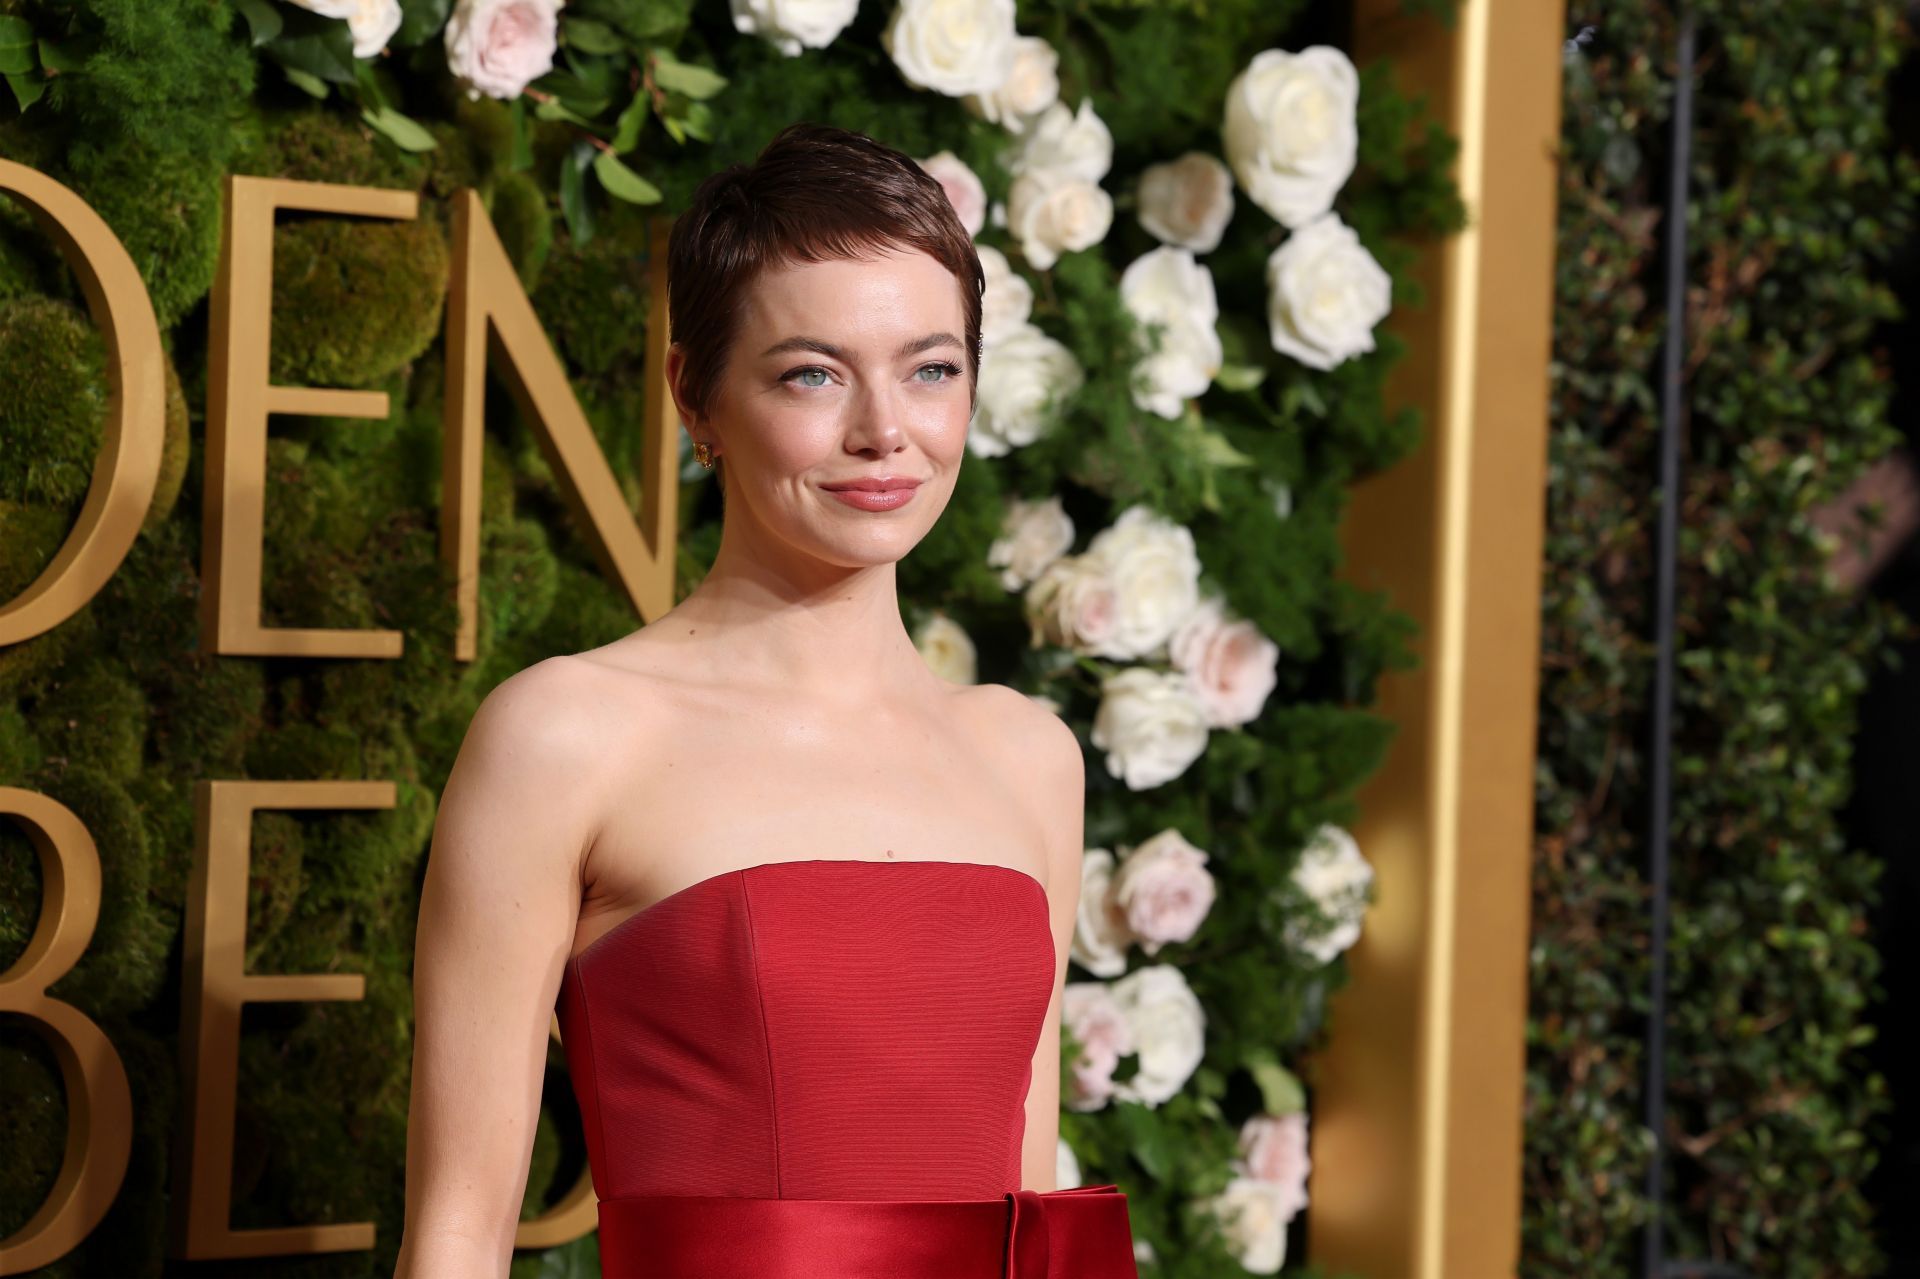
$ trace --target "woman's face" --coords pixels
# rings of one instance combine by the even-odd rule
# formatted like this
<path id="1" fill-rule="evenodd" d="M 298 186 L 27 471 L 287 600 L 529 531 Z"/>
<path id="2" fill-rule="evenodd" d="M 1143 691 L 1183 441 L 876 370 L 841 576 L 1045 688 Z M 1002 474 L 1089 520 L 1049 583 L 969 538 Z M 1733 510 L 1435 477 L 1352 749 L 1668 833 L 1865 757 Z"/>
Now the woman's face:
<path id="1" fill-rule="evenodd" d="M 864 260 L 786 264 L 764 271 L 747 291 L 734 343 L 710 401 L 711 417 L 695 432 L 724 458 L 729 524 L 739 517 L 829 562 L 851 567 L 898 561 L 926 534 L 949 500 L 964 455 L 971 412 L 961 295 L 955 276 L 926 253 L 907 249 Z M 828 486 L 896 477 L 919 482 L 902 504 L 865 509 L 835 496 Z"/>

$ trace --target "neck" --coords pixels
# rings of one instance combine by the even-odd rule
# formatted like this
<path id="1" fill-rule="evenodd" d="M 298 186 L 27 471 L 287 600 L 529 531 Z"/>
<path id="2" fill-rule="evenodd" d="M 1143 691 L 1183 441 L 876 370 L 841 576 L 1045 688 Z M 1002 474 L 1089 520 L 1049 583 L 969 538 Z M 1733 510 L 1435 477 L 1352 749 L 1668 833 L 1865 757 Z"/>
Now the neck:
<path id="1" fill-rule="evenodd" d="M 827 561 L 771 537 L 747 533 L 745 520 L 727 519 L 714 565 L 698 586 L 660 622 L 674 639 L 696 639 L 704 650 L 723 662 L 729 681 L 773 690 L 818 704 L 866 705 L 906 687 L 923 687 L 934 678 L 914 646 L 899 609 L 895 561 L 850 566 Z"/>

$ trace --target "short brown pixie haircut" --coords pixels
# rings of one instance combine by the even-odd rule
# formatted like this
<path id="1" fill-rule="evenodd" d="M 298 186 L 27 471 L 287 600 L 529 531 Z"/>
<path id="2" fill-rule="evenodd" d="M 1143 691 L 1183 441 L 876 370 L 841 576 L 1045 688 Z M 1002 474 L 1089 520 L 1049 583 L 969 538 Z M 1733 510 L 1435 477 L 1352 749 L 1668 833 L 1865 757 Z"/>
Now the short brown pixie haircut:
<path id="1" fill-rule="evenodd" d="M 681 395 L 693 413 L 707 414 L 735 338 L 742 297 L 761 270 L 788 263 L 869 257 L 883 251 L 919 250 L 946 266 L 959 284 L 963 306 L 970 403 L 977 399 L 984 275 L 973 241 L 939 182 L 905 154 L 858 132 L 804 120 L 783 128 L 749 164 L 734 164 L 705 178 L 671 228 L 668 249 L 669 338 L 684 348 Z"/>

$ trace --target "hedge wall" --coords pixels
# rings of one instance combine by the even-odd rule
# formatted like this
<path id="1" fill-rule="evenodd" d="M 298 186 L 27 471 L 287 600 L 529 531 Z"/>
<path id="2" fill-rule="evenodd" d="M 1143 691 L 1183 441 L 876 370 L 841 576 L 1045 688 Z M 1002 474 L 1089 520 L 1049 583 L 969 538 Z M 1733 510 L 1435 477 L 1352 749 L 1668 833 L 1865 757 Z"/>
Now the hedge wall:
<path id="1" fill-rule="evenodd" d="M 1669 1192 L 1657 1206 L 1643 1196 L 1651 1135 L 1642 1122 L 1649 910 L 1645 869 L 1663 295 L 1661 240 L 1673 81 L 1674 5 L 1573 2 L 1568 29 L 1595 28 L 1566 70 L 1538 778 L 1524 1264 L 1527 1274 L 1637 1273 L 1641 1225 L 1654 1210 L 1665 1214 L 1669 1257 L 1720 1260 L 1750 1275 L 1874 1274 L 1876 1255 L 1862 1181 L 1874 1162 L 1886 1088 L 1861 1051 L 1875 1032 L 1863 1015 L 1879 965 L 1865 925 L 1877 864 L 1839 835 L 1856 703 L 1870 671 L 1908 624 L 1886 605 L 1843 597 L 1822 576 L 1829 548 L 1808 518 L 1898 442 L 1888 422 L 1887 353 L 1872 349 L 1873 327 L 1893 310 L 1883 262 L 1909 229 L 1920 181 L 1885 133 L 1886 82 L 1913 34 L 1900 26 L 1898 0 L 1713 0 L 1698 5 L 1697 120 L 1688 221 L 1688 314 L 1672 825 L 1672 912 L 1668 1038 Z"/>

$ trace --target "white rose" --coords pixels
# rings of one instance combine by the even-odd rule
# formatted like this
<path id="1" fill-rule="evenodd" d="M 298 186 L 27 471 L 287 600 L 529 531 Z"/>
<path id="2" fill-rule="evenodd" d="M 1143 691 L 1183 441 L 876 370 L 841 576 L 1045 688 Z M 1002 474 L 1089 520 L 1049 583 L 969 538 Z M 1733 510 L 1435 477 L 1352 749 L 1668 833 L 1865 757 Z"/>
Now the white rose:
<path id="1" fill-rule="evenodd" d="M 1074 177 L 1097 184 L 1111 168 L 1115 143 L 1109 128 L 1094 111 L 1090 99 L 1083 98 L 1077 110 L 1071 110 L 1062 102 L 1054 102 L 1032 120 L 1022 142 L 1006 160 L 1008 171 L 1016 175 L 1039 171 Z"/>
<path id="2" fill-rule="evenodd" d="M 1075 1153 L 1064 1137 L 1060 1135 L 1057 1139 L 1056 1170 L 1056 1189 L 1074 1189 L 1081 1185 L 1081 1170 Z"/>
<path id="3" fill-rule="evenodd" d="M 403 15 L 397 0 L 292 0 L 296 5 L 324 17 L 346 21 L 353 43 L 353 55 L 359 59 L 371 58 L 380 53 L 400 25 Z"/>
<path id="4" fill-rule="evenodd" d="M 1171 420 L 1180 416 L 1187 398 L 1204 393 L 1221 367 L 1224 352 L 1216 328 L 1218 308 L 1212 275 L 1188 249 L 1164 245 L 1140 256 L 1123 271 L 1118 288 L 1124 304 L 1142 327 L 1139 337 L 1143 354 L 1132 394 L 1136 406 Z M 1156 350 L 1150 350 L 1149 324 L 1161 326 Z"/>
<path id="5" fill-rule="evenodd" d="M 1126 947 L 1134 940 L 1124 915 L 1118 908 L 1112 892 L 1114 857 L 1109 849 L 1095 848 L 1084 850 L 1075 928 L 1070 945 L 1070 957 L 1089 973 L 1099 977 L 1117 977 L 1126 970 Z"/>
<path id="6" fill-rule="evenodd" d="M 1030 630 L 1030 646 L 1037 648 L 1049 643 L 1083 654 L 1098 656 L 1110 648 L 1118 613 L 1117 591 L 1105 564 L 1082 556 L 1063 556 L 1047 566 L 1028 588 L 1023 602 Z"/>
<path id="7" fill-rule="evenodd" d="M 1111 984 L 1110 994 L 1130 1026 L 1139 1061 L 1138 1070 L 1130 1078 L 1113 1083 L 1113 1097 L 1156 1107 L 1180 1091 L 1204 1056 L 1204 1012 L 1181 972 L 1171 965 L 1161 964 L 1140 968 Z"/>
<path id="8" fill-rule="evenodd" d="M 1062 253 L 1087 249 L 1101 242 L 1111 227 L 1113 212 L 1112 196 L 1094 182 L 1055 170 L 1037 170 L 1015 177 L 1008 194 L 1009 231 L 1018 240 L 1024 257 L 1037 270 L 1052 267 Z"/>
<path id="9" fill-rule="evenodd" d="M 1289 920 L 1285 930 L 1287 943 L 1309 955 L 1323 965 L 1353 944 L 1360 933 L 1374 871 L 1347 830 L 1322 823 L 1302 853 L 1291 875 L 1292 882 L 1331 922 L 1325 926 L 1296 918 Z"/>
<path id="10" fill-rule="evenodd" d="M 1282 1268 L 1286 1254 L 1286 1215 L 1283 1211 L 1283 1191 L 1274 1183 L 1248 1177 L 1234 1177 L 1219 1194 L 1207 1198 L 1202 1203 L 1219 1222 L 1230 1249 L 1243 1269 L 1252 1274 L 1276 1274 Z"/>
<path id="11" fill-rule="evenodd" d="M 1190 530 L 1169 520 L 1141 503 L 1124 510 L 1112 525 L 1093 536 L 1085 555 L 1106 565 L 1116 587 L 1119 610 L 1112 642 L 1102 647 L 1098 655 L 1127 660 L 1154 656 L 1198 605 L 1200 565 Z"/>
<path id="12" fill-rule="evenodd" d="M 737 31 L 766 39 L 787 56 L 798 56 L 805 47 L 825 48 L 838 36 L 855 16 L 860 0 L 731 0 L 732 17 Z"/>
<path id="13" fill-rule="evenodd" d="M 1113 880 L 1113 899 L 1147 955 L 1155 955 L 1164 944 L 1189 941 L 1208 914 L 1217 894 L 1214 879 L 1204 866 L 1208 855 L 1185 839 L 1177 830 L 1168 828 L 1133 849 L 1120 864 Z"/>
<path id="14" fill-rule="evenodd" d="M 1012 69 L 1015 36 L 1015 0 L 900 0 L 881 35 L 882 44 L 909 84 L 954 96 L 989 93 L 1000 87 Z"/>
<path id="15" fill-rule="evenodd" d="M 914 637 L 915 646 L 931 670 L 940 677 L 954 683 L 971 684 L 977 682 L 976 647 L 964 628 L 945 614 L 936 611 L 925 620 Z"/>
<path id="16" fill-rule="evenodd" d="M 1360 77 L 1346 54 L 1331 46 L 1314 46 L 1295 53 L 1273 48 L 1257 54 L 1228 87 L 1223 134 L 1228 161 L 1250 198 L 1284 226 L 1295 228 L 1326 212 L 1355 167 L 1357 152 L 1357 103 Z"/>
<path id="17" fill-rule="evenodd" d="M 1294 232 L 1267 259 L 1270 335 L 1273 348 L 1314 368 L 1327 369 L 1351 357 L 1375 350 L 1373 328 L 1388 314 L 1391 304 L 1391 279 L 1355 234 L 1336 214 L 1329 213 Z"/>
<path id="18" fill-rule="evenodd" d="M 1278 646 L 1247 619 L 1228 620 L 1223 599 L 1211 595 L 1202 602 L 1169 640 L 1169 660 L 1175 668 L 1188 674 L 1206 711 L 1210 728 L 1237 727 L 1256 719 L 1277 683 Z"/>
<path id="19" fill-rule="evenodd" d="M 976 245 L 976 251 L 983 269 L 985 284 L 982 302 L 981 337 L 983 344 L 990 346 L 1027 322 L 1030 318 L 1033 299 L 1033 288 L 1024 277 L 1015 272 L 1002 252 L 991 245 Z"/>
<path id="20" fill-rule="evenodd" d="M 1116 1091 L 1112 1076 L 1121 1058 L 1136 1051 L 1134 1027 L 1108 984 L 1101 982 L 1069 982 L 1063 986 L 1061 1015 L 1080 1051 L 1062 1082 L 1062 1102 L 1068 1109 L 1081 1112 L 1096 1110 L 1107 1104 Z"/>
<path id="21" fill-rule="evenodd" d="M 1018 591 L 1034 580 L 1051 564 L 1069 550 L 1074 537 L 1074 527 L 1058 495 L 1039 500 L 1012 498 L 1006 503 L 1001 535 L 988 547 L 987 558 L 990 567 L 1001 568 L 1001 584 L 1009 591 Z"/>
<path id="22" fill-rule="evenodd" d="M 1056 102 L 1027 122 L 1027 133 L 1004 158 L 1007 173 L 1049 173 L 1055 177 L 1076 177 L 1084 182 L 1099 182 L 1114 165 L 1114 134 L 1093 110 L 1091 98 L 1083 98 L 1078 109 L 1068 109 L 1066 102 Z"/>
<path id="23" fill-rule="evenodd" d="M 967 108 L 990 122 L 1000 124 L 1012 134 L 1022 134 L 1032 117 L 1045 110 L 1057 100 L 1059 87 L 1057 75 L 1058 53 L 1044 38 L 1023 35 L 1015 37 L 1011 70 L 998 88 L 988 93 L 968 95 L 963 102 Z"/>
<path id="24" fill-rule="evenodd" d="M 483 94 L 502 99 L 517 98 L 526 86 L 552 69 L 556 43 L 557 16 L 563 0 L 458 0 L 445 29 L 444 39 L 449 70 L 467 87 L 470 100 Z"/>
<path id="25" fill-rule="evenodd" d="M 931 157 L 917 162 L 921 168 L 940 183 L 969 237 L 976 236 L 985 224 L 987 200 L 982 182 L 972 169 L 950 150 L 944 150 Z"/>
<path id="26" fill-rule="evenodd" d="M 1190 151 L 1173 161 L 1152 165 L 1141 174 L 1138 190 L 1138 216 L 1142 226 L 1162 242 L 1204 254 L 1216 249 L 1233 212 L 1233 175 L 1222 161 L 1207 152 Z"/>
<path id="27" fill-rule="evenodd" d="M 1239 1136 L 1239 1167 L 1248 1176 L 1273 1183 L 1280 1191 L 1278 1205 L 1284 1220 L 1289 1220 L 1306 1206 L 1308 1178 L 1311 1166 L 1308 1150 L 1307 1114 L 1297 1111 L 1283 1115 L 1255 1114 L 1243 1124 Z"/>
<path id="28" fill-rule="evenodd" d="M 1031 324 L 1024 324 L 987 350 L 981 362 L 977 403 L 968 438 L 968 448 L 977 456 L 994 457 L 1034 442 L 1054 425 L 1061 403 L 1078 391 L 1084 382 L 1084 372 L 1066 347 Z"/>
<path id="29" fill-rule="evenodd" d="M 1166 674 L 1147 667 L 1128 667 L 1104 679 L 1101 698 L 1089 735 L 1093 746 L 1105 752 L 1106 771 L 1136 791 L 1155 787 L 1180 776 L 1205 750 L 1208 734 L 1204 713 L 1184 676 L 1176 672 Z"/>

